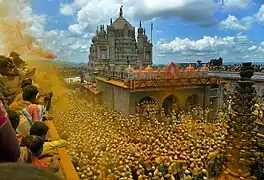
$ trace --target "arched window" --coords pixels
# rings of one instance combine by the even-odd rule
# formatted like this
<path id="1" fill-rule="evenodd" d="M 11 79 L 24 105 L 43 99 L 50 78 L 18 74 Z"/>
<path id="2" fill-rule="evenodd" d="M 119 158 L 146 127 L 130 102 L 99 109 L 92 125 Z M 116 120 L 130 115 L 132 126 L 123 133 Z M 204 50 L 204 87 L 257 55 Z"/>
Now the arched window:
<path id="1" fill-rule="evenodd" d="M 162 106 L 164 109 L 165 114 L 169 114 L 173 112 L 173 111 L 176 112 L 180 111 L 180 104 L 179 100 L 176 96 L 172 95 L 171 95 L 166 98 L 165 99 L 163 102 Z"/>

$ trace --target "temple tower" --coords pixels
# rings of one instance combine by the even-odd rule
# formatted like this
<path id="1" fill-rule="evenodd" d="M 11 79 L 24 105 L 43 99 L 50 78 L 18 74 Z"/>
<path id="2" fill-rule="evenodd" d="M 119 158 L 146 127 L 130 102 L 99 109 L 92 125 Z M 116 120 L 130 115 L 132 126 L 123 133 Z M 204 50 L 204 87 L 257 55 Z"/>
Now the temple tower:
<path id="1" fill-rule="evenodd" d="M 141 64 L 144 68 L 152 64 L 152 44 L 148 40 L 148 38 L 145 33 L 141 21 L 138 30 L 138 37 L 135 37 L 135 29 L 124 17 L 123 6 L 121 6 L 118 18 L 114 22 L 110 18 L 110 23 L 105 30 L 103 25 L 100 26 L 100 30 L 97 29 L 96 34 L 92 40 L 92 43 L 90 47 L 89 61 L 88 65 L 90 69 L 100 69 L 108 63 L 112 64 L 116 67 L 120 66 L 127 67 L 129 63 L 133 67 L 137 64 Z"/>

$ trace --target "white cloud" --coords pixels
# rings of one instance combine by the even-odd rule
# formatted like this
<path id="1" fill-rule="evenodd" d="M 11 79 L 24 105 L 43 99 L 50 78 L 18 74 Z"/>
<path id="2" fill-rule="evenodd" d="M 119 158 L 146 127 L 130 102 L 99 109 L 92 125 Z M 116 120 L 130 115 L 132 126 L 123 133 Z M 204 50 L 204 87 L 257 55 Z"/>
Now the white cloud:
<path id="1" fill-rule="evenodd" d="M 61 4 L 60 7 L 60 13 L 67 16 L 73 15 L 75 10 L 74 11 L 74 7 L 69 4 Z"/>
<path id="2" fill-rule="evenodd" d="M 216 3 L 215 3 L 211 0 L 205 0 L 201 1 L 197 0 L 162 0 L 164 1 L 157 0 L 151 1 L 147 0 L 144 0 L 140 1 L 136 1 L 138 2 L 134 7 L 134 16 L 138 18 L 150 19 L 155 17 L 160 18 L 178 17 L 179 18 L 183 20 L 194 22 L 198 22 L 206 20 L 211 20 L 218 7 Z"/>
<path id="3" fill-rule="evenodd" d="M 151 20 L 157 18 L 164 18 L 177 17 L 185 21 L 188 21 L 198 23 L 202 22 L 208 26 L 211 26 L 215 24 L 215 20 L 213 20 L 213 14 L 217 11 L 218 5 L 211 0 L 164 0 L 163 1 L 157 0 L 140 0 L 136 1 L 128 0 L 74 0 L 73 3 L 65 4 L 61 4 L 60 13 L 64 15 L 72 15 L 76 14 L 76 22 L 68 27 L 69 31 L 75 34 L 80 34 L 86 32 L 94 32 L 95 27 L 99 24 L 104 24 L 108 22 L 111 17 L 116 17 L 118 14 L 120 6 L 124 4 L 124 15 L 129 19 L 133 21 L 146 20 L 144 21 Z M 208 21 L 209 23 L 205 23 Z M 108 8 L 101 8 L 106 7 Z"/>
<path id="4" fill-rule="evenodd" d="M 263 56 L 264 51 L 264 47 L 263 46 L 259 46 L 256 50 L 257 53 L 262 53 Z"/>
<path id="5" fill-rule="evenodd" d="M 229 8 L 237 8 L 244 9 L 249 7 L 253 5 L 254 4 L 254 0 L 223 0 L 224 6 L 224 7 Z"/>
<path id="6" fill-rule="evenodd" d="M 231 36 L 221 37 L 216 36 L 212 37 L 208 36 L 205 36 L 201 39 L 196 40 L 187 38 L 183 39 L 178 37 L 171 41 L 162 41 L 158 42 L 156 52 L 161 55 L 165 56 L 167 58 L 159 58 L 157 55 L 158 61 L 162 61 L 167 64 L 169 59 L 173 58 L 179 62 L 183 62 L 187 60 L 190 61 L 196 62 L 197 59 L 201 59 L 205 62 L 212 58 L 215 58 L 220 56 L 224 58 L 224 60 L 229 62 L 236 61 L 240 61 L 241 56 L 247 57 L 247 54 L 250 58 L 253 53 L 259 55 L 255 59 L 264 53 L 264 47 L 257 46 L 257 44 L 252 46 L 250 42 L 247 37 L 240 33 L 235 36 Z"/>
<path id="7" fill-rule="evenodd" d="M 248 48 L 249 51 L 253 51 L 257 49 L 257 45 L 256 47 L 255 45 Z"/>
<path id="8" fill-rule="evenodd" d="M 31 22 L 31 28 L 30 28 L 32 35 L 36 38 L 39 43 L 49 50 L 57 55 L 58 59 L 72 61 L 78 61 L 87 62 L 88 60 L 87 53 L 88 55 L 88 46 L 91 42 L 91 37 L 95 34 L 91 33 L 87 33 L 80 37 L 73 37 L 70 33 L 66 31 L 56 30 L 46 30 L 45 27 L 48 17 L 45 15 L 38 15 L 34 14 L 31 5 L 28 0 L 19 0 L 19 4 L 13 4 L 17 6 L 12 6 L 15 13 L 10 15 L 19 19 L 26 22 Z"/>
<path id="9" fill-rule="evenodd" d="M 60 4 L 60 13 L 67 16 L 74 15 L 72 14 L 76 13 L 77 10 L 79 10 L 88 3 L 88 0 L 75 0 L 71 3 L 67 3 L 66 1 Z"/>
<path id="10" fill-rule="evenodd" d="M 167 43 L 158 43 L 157 47 L 162 51 L 175 53 L 184 52 L 208 52 L 216 50 L 223 50 L 227 48 L 233 48 L 235 45 L 234 37 L 223 37 L 225 38 L 217 37 L 212 37 L 204 36 L 203 39 L 197 40 L 197 41 L 189 39 L 190 38 L 181 39 L 177 37 L 176 39 Z"/>
<path id="11" fill-rule="evenodd" d="M 264 24 L 264 3 L 259 10 L 257 14 L 257 20 L 262 24 Z"/>
<path id="12" fill-rule="evenodd" d="M 251 56 L 248 55 L 246 55 L 241 58 L 246 59 L 247 59 Z"/>
<path id="13" fill-rule="evenodd" d="M 249 30 L 252 26 L 253 22 L 255 21 L 253 17 L 244 17 L 240 19 L 238 19 L 234 16 L 233 15 L 229 15 L 225 20 L 221 21 L 219 25 L 221 29 L 232 30 L 245 31 Z"/>

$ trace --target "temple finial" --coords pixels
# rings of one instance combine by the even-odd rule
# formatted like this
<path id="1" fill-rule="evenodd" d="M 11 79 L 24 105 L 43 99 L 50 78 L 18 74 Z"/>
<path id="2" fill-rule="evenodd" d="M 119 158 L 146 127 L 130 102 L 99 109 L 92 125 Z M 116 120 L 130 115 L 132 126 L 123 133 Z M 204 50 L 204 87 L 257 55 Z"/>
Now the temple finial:
<path id="1" fill-rule="evenodd" d="M 120 17 L 123 16 L 123 4 L 120 8 L 120 12 L 119 15 Z"/>
<path id="2" fill-rule="evenodd" d="M 114 23 L 112 22 L 112 18 L 110 18 L 110 24 Z"/>
<path id="3" fill-rule="evenodd" d="M 142 23 L 141 20 L 139 25 L 141 26 L 139 27 L 142 27 Z"/>

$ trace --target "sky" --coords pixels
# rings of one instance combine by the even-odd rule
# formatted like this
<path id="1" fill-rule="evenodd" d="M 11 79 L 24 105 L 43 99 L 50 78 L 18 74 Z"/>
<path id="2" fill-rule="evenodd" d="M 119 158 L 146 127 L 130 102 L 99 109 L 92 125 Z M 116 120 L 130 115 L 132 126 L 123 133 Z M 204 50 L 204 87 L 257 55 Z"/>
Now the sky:
<path id="1" fill-rule="evenodd" d="M 96 27 L 101 24 L 108 25 L 111 17 L 114 21 L 118 16 L 120 6 L 123 5 L 124 16 L 133 26 L 138 28 L 140 19 L 146 31 L 146 34 L 150 37 L 151 22 L 153 22 L 153 60 L 155 64 L 166 64 L 170 62 L 195 62 L 199 60 L 206 62 L 213 58 L 217 58 L 221 56 L 225 62 L 264 62 L 264 0 L 155 0 L 49 0 L 16 0 L 20 3 L 16 11 L 16 17 L 24 21 L 31 22 L 30 30 L 33 36 L 47 49 L 56 54 L 58 60 L 77 62 L 88 62 L 88 53 L 92 37 L 95 35 Z"/>

